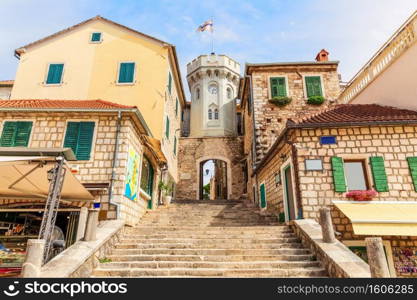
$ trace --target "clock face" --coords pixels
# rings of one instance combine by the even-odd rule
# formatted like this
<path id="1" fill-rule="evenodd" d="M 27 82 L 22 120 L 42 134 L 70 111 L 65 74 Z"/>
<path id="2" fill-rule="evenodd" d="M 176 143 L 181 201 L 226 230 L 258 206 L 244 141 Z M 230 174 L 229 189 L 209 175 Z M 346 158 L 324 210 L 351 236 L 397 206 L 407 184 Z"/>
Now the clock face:
<path id="1" fill-rule="evenodd" d="M 213 95 L 217 94 L 217 86 L 213 85 L 210 85 L 208 88 L 209 93 L 213 94 Z"/>

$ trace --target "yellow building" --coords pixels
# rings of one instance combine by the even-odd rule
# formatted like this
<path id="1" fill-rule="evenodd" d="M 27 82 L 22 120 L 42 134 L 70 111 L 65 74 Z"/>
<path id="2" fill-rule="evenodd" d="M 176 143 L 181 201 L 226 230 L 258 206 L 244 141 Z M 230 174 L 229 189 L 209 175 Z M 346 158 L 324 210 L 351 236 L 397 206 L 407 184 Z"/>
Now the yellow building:
<path id="1" fill-rule="evenodd" d="M 107 100 L 121 104 L 138 106 L 154 138 L 161 140 L 162 149 L 168 161 L 168 171 L 175 183 L 178 177 L 177 170 L 177 145 L 180 134 L 182 110 L 185 104 L 185 100 L 175 46 L 99 16 L 96 16 L 83 22 L 17 49 L 14 54 L 20 60 L 10 99 L 53 99 L 74 100 L 97 99 Z"/>

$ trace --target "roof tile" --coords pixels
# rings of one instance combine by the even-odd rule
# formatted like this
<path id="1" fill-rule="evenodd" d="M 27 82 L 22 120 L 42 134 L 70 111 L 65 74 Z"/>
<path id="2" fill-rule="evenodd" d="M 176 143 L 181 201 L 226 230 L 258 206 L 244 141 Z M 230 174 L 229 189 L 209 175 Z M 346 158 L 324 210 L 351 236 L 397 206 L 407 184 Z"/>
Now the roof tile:
<path id="1" fill-rule="evenodd" d="M 103 100 L 66 100 L 44 99 L 19 99 L 17 100 L 4 100 L 0 101 L 0 108 L 8 108 L 39 109 L 100 109 L 106 110 L 111 109 L 132 109 L 137 107 L 131 106 L 123 105 Z"/>

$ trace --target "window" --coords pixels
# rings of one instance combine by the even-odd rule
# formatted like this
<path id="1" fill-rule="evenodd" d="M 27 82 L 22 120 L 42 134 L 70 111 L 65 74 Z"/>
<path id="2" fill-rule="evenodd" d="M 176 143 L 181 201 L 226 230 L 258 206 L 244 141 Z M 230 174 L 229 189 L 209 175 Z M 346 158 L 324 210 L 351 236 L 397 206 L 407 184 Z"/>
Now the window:
<path id="1" fill-rule="evenodd" d="M 171 72 L 169 72 L 168 77 L 168 90 L 171 95 L 172 85 L 172 77 Z"/>
<path id="2" fill-rule="evenodd" d="M 200 90 L 198 87 L 196 90 L 196 99 L 199 100 L 200 98 Z"/>
<path id="3" fill-rule="evenodd" d="M 7 121 L 4 122 L 2 134 L 0 144 L 1 147 L 27 147 L 29 142 L 32 126 L 32 122 L 24 121 Z"/>
<path id="4" fill-rule="evenodd" d="M 266 193 L 265 185 L 263 182 L 260 186 L 260 206 L 261 208 L 265 208 L 267 206 Z"/>
<path id="5" fill-rule="evenodd" d="M 365 164 L 365 160 L 344 160 L 344 166 L 346 179 L 347 191 L 358 190 L 368 190 L 369 186 L 367 180 Z"/>
<path id="6" fill-rule="evenodd" d="M 64 64 L 49 64 L 48 73 L 46 81 L 46 84 L 61 84 L 62 82 L 62 76 L 63 72 Z"/>
<path id="7" fill-rule="evenodd" d="M 305 78 L 306 90 L 307 94 L 307 98 L 314 96 L 323 96 L 321 82 L 321 77 L 319 76 L 306 76 Z"/>
<path id="8" fill-rule="evenodd" d="M 208 112 L 208 119 L 211 120 L 212 120 L 212 109 L 209 109 Z"/>
<path id="9" fill-rule="evenodd" d="M 89 160 L 92 147 L 94 132 L 95 122 L 68 122 L 67 127 L 64 143 L 64 148 L 71 148 L 76 156 L 77 160 Z"/>
<path id="10" fill-rule="evenodd" d="M 284 77 L 271 77 L 270 80 L 271 96 L 272 98 L 277 97 L 285 97 L 287 96 L 286 85 L 286 78 Z"/>
<path id="11" fill-rule="evenodd" d="M 120 63 L 119 70 L 118 83 L 132 83 L 134 82 L 135 64 L 134 62 L 122 62 L 124 63 Z"/>
<path id="12" fill-rule="evenodd" d="M 218 109 L 215 109 L 214 112 L 214 119 L 217 120 L 219 119 L 219 113 Z"/>
<path id="13" fill-rule="evenodd" d="M 175 111 L 176 116 L 178 116 L 178 110 L 179 102 L 178 98 L 176 98 L 176 102 Z"/>
<path id="14" fill-rule="evenodd" d="M 142 164 L 141 175 L 140 188 L 150 196 L 152 196 L 153 187 L 153 183 L 154 171 L 152 166 L 150 162 L 146 156 L 144 156 L 143 159 Z"/>
<path id="15" fill-rule="evenodd" d="M 176 155 L 177 149 L 177 139 L 178 138 L 174 137 L 174 145 L 173 149 L 174 155 Z"/>
<path id="16" fill-rule="evenodd" d="M 91 42 L 96 43 L 100 43 L 102 41 L 101 38 L 102 35 L 101 32 L 93 32 L 91 35 Z"/>
<path id="17" fill-rule="evenodd" d="M 167 115 L 166 119 L 166 123 L 165 134 L 167 139 L 169 139 L 170 123 L 169 117 Z"/>
<path id="18" fill-rule="evenodd" d="M 231 88 L 229 86 L 226 91 L 227 91 L 227 97 L 228 99 L 232 99 L 233 97 L 233 93 Z"/>

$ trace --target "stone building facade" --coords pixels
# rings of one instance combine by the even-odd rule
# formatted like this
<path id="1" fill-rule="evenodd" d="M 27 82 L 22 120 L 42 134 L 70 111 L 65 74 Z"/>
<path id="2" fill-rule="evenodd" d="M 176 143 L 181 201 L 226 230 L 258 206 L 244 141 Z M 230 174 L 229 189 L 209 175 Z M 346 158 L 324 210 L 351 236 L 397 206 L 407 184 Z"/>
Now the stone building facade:
<path id="1" fill-rule="evenodd" d="M 158 192 L 157 181 L 160 177 L 161 172 L 160 167 L 162 163 L 155 153 L 161 150 L 151 149 L 145 141 L 148 133 L 140 118 L 136 108 L 100 101 L 31 100 L 9 100 L 0 102 L 0 128 L 2 132 L 6 122 L 31 122 L 31 128 L 27 148 L 37 149 L 42 148 L 50 149 L 63 147 L 68 126 L 68 122 L 94 122 L 94 133 L 92 139 L 92 146 L 89 159 L 67 162 L 75 176 L 96 198 L 95 202 L 100 202 L 100 219 L 113 219 L 117 218 L 125 220 L 127 225 L 135 225 L 146 211 L 148 207 L 156 207 L 158 203 Z M 139 196 L 135 202 L 125 196 L 125 181 L 127 174 L 129 155 L 130 149 L 139 155 L 141 165 L 145 156 L 153 166 L 154 174 L 152 196 L 139 188 Z M 119 143 L 115 166 L 113 162 L 115 153 L 118 122 L 120 123 Z M 109 190 L 111 186 L 113 172 L 113 199 L 109 202 Z M 139 181 L 142 176 L 139 172 Z"/>
<path id="2" fill-rule="evenodd" d="M 244 152 L 248 173 L 247 187 L 249 199 L 257 200 L 253 191 L 257 184 L 252 172 L 256 164 L 260 162 L 285 127 L 287 120 L 291 118 L 301 118 L 321 111 L 326 108 L 335 104 L 340 93 L 339 75 L 337 71 L 338 61 L 328 61 L 328 52 L 323 50 L 316 57 L 316 61 L 306 62 L 267 63 L 257 64 L 246 64 L 245 77 L 241 81 L 239 92 L 241 103 L 244 132 Z M 317 79 L 324 102 L 320 105 L 309 104 L 308 100 L 310 92 L 307 81 L 310 77 Z M 274 80 L 282 81 L 282 90 L 277 94 L 291 99 L 289 104 L 282 106 L 276 105 L 271 100 L 277 95 L 273 89 Z"/>
<path id="3" fill-rule="evenodd" d="M 199 191 L 202 187 L 202 183 L 200 179 L 201 175 L 201 164 L 210 159 L 217 159 L 225 162 L 227 166 L 227 179 L 228 195 L 227 199 L 239 200 L 244 192 L 244 179 L 242 158 L 243 148 L 243 143 L 241 137 L 203 137 L 199 138 L 187 137 L 189 138 L 182 137 L 180 141 L 179 163 L 179 167 L 181 171 L 176 196 L 177 199 L 200 199 Z"/>
<path id="4" fill-rule="evenodd" d="M 346 202 L 356 204 L 346 195 L 349 189 L 346 163 L 363 161 L 363 171 L 368 190 L 375 189 L 377 193 L 370 203 L 385 203 L 391 205 L 403 203 L 417 204 L 416 182 L 413 176 L 413 167 L 408 159 L 417 156 L 417 112 L 374 105 L 341 105 L 319 114 L 294 122 L 290 120 L 282 134 L 255 170 L 258 181 L 258 194 L 264 185 L 267 208 L 275 211 L 282 221 L 303 218 L 318 219 L 320 207 L 331 206 L 334 226 L 341 240 L 356 251 L 364 246 L 364 238 L 368 236 L 380 235 L 380 231 L 373 234 L 355 234 L 351 216 L 347 216 L 337 205 Z M 392 275 L 417 277 L 417 260 L 410 258 L 411 267 L 405 265 L 402 252 L 413 253 L 417 250 L 417 236 L 382 235 Z M 341 158 L 344 164 L 346 189 L 342 193 L 337 187 L 336 170 L 333 157 Z M 288 198 L 288 186 L 284 171 L 287 166 L 291 168 L 291 179 L 293 183 L 293 197 Z M 376 157 L 382 158 L 382 168 L 385 178 L 379 178 L 381 171 L 373 163 Z M 316 171 L 311 169 L 310 163 L 321 161 Z M 331 144 L 323 143 L 323 138 L 332 138 Z M 381 181 L 386 183 L 385 190 L 380 187 Z"/>

